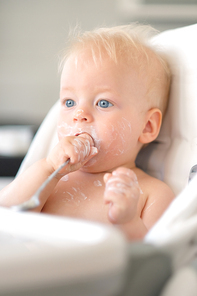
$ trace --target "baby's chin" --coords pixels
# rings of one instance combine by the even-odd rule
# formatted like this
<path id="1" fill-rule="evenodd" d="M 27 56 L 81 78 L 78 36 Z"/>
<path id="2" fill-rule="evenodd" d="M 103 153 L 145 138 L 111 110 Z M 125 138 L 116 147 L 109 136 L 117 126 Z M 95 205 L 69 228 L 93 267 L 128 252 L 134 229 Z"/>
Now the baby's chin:
<path id="1" fill-rule="evenodd" d="M 80 168 L 81 171 L 88 172 L 92 173 L 96 171 L 95 170 L 97 171 L 97 166 L 98 168 L 97 163 L 97 159 L 95 159 L 96 157 L 96 156 L 94 157 L 87 162 L 84 166 Z"/>
<path id="2" fill-rule="evenodd" d="M 87 173 L 93 174 L 97 174 L 109 172 L 112 172 L 113 168 L 113 164 L 111 163 L 106 162 L 106 161 L 103 163 L 102 164 L 99 158 L 97 158 L 97 154 L 96 156 L 89 160 L 84 166 L 80 168 L 80 171 Z"/>

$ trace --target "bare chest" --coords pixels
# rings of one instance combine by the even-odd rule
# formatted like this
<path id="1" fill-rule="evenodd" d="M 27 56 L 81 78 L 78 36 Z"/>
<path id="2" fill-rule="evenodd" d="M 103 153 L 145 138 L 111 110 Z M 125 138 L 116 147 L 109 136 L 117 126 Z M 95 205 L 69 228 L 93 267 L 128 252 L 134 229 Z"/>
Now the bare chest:
<path id="1" fill-rule="evenodd" d="M 73 174 L 72 176 L 66 176 L 61 179 L 46 203 L 42 211 L 48 213 L 62 215 L 70 217 L 86 219 L 105 223 L 108 222 L 107 215 L 108 206 L 104 204 L 103 196 L 105 187 L 103 180 L 103 175 L 99 176 L 95 175 L 88 179 Z"/>

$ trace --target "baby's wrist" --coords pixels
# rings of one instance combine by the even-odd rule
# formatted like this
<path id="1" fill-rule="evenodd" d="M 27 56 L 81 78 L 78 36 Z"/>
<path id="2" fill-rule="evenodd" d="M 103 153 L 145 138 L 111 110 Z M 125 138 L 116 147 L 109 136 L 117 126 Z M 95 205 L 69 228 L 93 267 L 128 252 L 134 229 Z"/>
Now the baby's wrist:
<path id="1" fill-rule="evenodd" d="M 44 159 L 43 159 L 39 162 L 41 162 L 41 167 L 42 165 L 44 172 L 45 170 L 47 174 L 50 175 L 55 171 L 55 169 L 52 162 L 51 163 L 50 159 L 46 158 Z"/>

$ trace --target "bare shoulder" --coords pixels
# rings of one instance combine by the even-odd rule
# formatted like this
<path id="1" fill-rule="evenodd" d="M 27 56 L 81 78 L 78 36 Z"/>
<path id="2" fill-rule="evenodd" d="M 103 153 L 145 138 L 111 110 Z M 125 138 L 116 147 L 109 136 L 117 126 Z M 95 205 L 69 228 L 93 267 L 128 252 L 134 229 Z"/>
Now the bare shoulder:
<path id="1" fill-rule="evenodd" d="M 149 197 L 155 194 L 156 193 L 162 195 L 169 194 L 169 198 L 170 196 L 173 198 L 174 198 L 174 194 L 172 190 L 167 184 L 160 180 L 156 178 L 149 175 L 143 171 L 137 168 L 136 170 L 137 178 L 138 176 L 138 181 L 140 184 L 142 186 Z"/>
<path id="2" fill-rule="evenodd" d="M 153 177 L 138 169 L 136 171 L 138 177 L 138 181 L 142 190 L 143 194 L 145 197 L 145 201 L 141 216 L 144 222 L 148 229 L 150 229 L 154 224 L 161 216 L 168 207 L 172 201 L 175 197 L 175 196 L 171 188 L 166 184 L 160 180 L 157 179 Z"/>

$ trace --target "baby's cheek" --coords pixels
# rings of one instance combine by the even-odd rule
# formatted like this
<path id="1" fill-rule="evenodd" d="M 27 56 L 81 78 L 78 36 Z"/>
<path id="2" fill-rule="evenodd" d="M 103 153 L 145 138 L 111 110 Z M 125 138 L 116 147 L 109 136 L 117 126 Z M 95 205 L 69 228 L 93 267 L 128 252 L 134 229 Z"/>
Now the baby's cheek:
<path id="1" fill-rule="evenodd" d="M 72 127 L 70 126 L 65 122 L 58 122 L 57 129 L 58 139 L 60 140 L 66 136 L 68 136 L 72 135 Z"/>
<path id="2" fill-rule="evenodd" d="M 106 141 L 108 144 L 108 153 L 109 153 L 114 156 L 118 156 L 123 154 L 132 148 L 130 146 L 131 132 L 131 128 L 128 122 L 127 122 L 123 120 L 119 120 L 121 121 L 117 121 L 114 125 L 110 123 L 108 127 L 107 126 L 108 135 L 106 139 Z"/>

